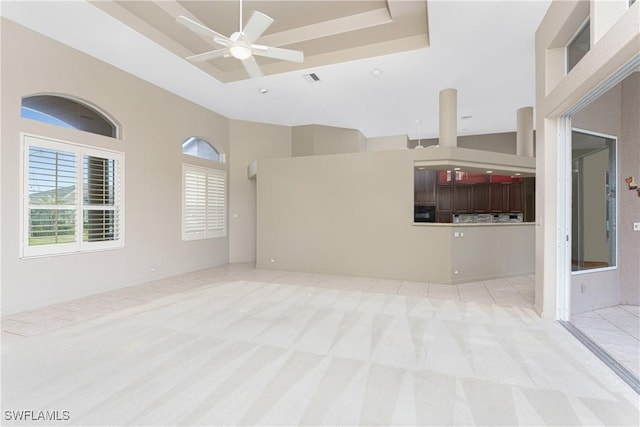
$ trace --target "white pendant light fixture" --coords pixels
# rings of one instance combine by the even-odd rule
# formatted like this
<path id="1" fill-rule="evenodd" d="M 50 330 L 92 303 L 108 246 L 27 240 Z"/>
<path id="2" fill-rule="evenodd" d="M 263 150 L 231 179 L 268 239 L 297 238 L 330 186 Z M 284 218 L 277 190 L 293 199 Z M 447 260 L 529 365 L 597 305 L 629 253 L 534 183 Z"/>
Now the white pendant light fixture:
<path id="1" fill-rule="evenodd" d="M 414 149 L 422 149 L 425 147 L 421 145 L 421 125 L 422 121 L 421 119 L 417 119 L 416 122 L 418 126 L 418 145 L 415 146 Z"/>

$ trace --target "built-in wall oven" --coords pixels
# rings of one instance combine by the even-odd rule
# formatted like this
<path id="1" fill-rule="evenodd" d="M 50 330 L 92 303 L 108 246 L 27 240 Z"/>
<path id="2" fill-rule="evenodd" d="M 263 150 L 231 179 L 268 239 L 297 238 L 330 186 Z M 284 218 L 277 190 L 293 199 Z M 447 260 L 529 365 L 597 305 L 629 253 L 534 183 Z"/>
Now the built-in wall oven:
<path id="1" fill-rule="evenodd" d="M 434 205 L 414 205 L 414 222 L 435 222 L 436 210 Z"/>

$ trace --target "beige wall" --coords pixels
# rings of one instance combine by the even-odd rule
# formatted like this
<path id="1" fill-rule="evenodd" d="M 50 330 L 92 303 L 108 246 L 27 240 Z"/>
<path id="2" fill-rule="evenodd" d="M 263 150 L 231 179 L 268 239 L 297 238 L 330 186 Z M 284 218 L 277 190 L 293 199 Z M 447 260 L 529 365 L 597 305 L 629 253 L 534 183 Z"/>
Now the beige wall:
<path id="1" fill-rule="evenodd" d="M 630 191 L 624 179 L 630 176 L 635 177 L 636 182 L 640 182 L 640 119 L 640 72 L 636 72 L 622 82 L 621 121 L 620 137 L 621 145 L 621 152 L 618 156 L 619 192 L 618 190 L 619 206 L 618 243 L 619 247 L 618 258 L 620 274 L 620 302 L 624 304 L 640 305 L 640 232 L 633 231 L 633 222 L 640 222 L 640 194 L 636 191 Z"/>
<path id="2" fill-rule="evenodd" d="M 451 227 L 452 243 L 452 270 L 451 279 L 452 283 L 461 283 L 503 277 L 532 274 L 534 273 L 535 250 L 534 241 L 535 224 L 523 224 L 521 225 L 500 225 L 490 226 L 484 225 Z M 455 237 L 455 232 L 459 233 L 459 237 Z"/>
<path id="3" fill-rule="evenodd" d="M 612 276 L 617 276 L 617 271 L 607 270 L 600 270 L 593 272 L 589 272 L 585 274 L 576 274 L 572 276 L 571 285 L 571 313 L 576 314 L 620 304 L 620 287 L 617 280 L 612 280 Z"/>
<path id="4" fill-rule="evenodd" d="M 359 130 L 317 125 L 306 125 L 292 128 L 292 155 L 295 157 L 301 156 L 352 153 L 362 152 L 366 151 L 366 139 Z"/>
<path id="5" fill-rule="evenodd" d="M 458 136 L 457 141 L 457 147 L 465 148 L 510 154 L 516 154 L 516 132 L 507 132 L 503 133 L 476 135 Z M 437 145 L 439 142 L 438 138 L 432 138 L 430 139 L 424 139 L 421 141 L 421 145 L 426 146 Z M 414 148 L 417 144 L 417 140 L 409 140 L 409 148 Z"/>
<path id="6" fill-rule="evenodd" d="M 604 2 L 591 12 L 590 20 L 598 27 L 599 37 L 581 61 L 565 77 L 564 72 L 564 48 L 589 12 L 589 2 L 573 0 L 552 2 L 536 33 L 536 156 L 537 160 L 536 211 L 538 225 L 536 235 L 536 272 L 535 307 L 545 318 L 568 318 L 568 307 L 558 295 L 566 295 L 568 289 L 562 284 L 569 281 L 566 234 L 568 230 L 563 217 L 558 217 L 558 205 L 566 203 L 567 199 L 559 183 L 563 181 L 557 161 L 563 157 L 565 146 L 559 138 L 559 118 L 604 83 L 611 75 L 640 54 L 640 2 L 636 2 L 625 12 L 614 3 L 623 1 Z M 602 11 L 609 6 L 621 12 L 612 20 L 612 15 Z M 558 282 L 564 287 L 558 290 Z"/>
<path id="7" fill-rule="evenodd" d="M 479 150 L 511 154 L 516 154 L 516 132 L 500 133 L 477 135 L 457 136 L 458 147 Z M 372 138 L 367 138 L 367 151 L 385 151 L 409 148 L 414 149 L 419 140 L 410 140 L 404 135 L 393 136 Z M 421 139 L 421 146 L 427 146 L 438 145 L 438 138 Z"/>
<path id="8" fill-rule="evenodd" d="M 257 263 L 258 267 L 299 271 L 420 280 L 446 281 L 449 276 L 450 255 L 450 241 L 446 227 L 433 230 L 412 226 L 413 204 L 413 163 L 409 156 L 388 156 L 408 151 L 363 153 L 327 156 L 314 156 L 259 161 L 258 179 L 258 244 Z"/>
<path id="9" fill-rule="evenodd" d="M 408 149 L 408 139 L 406 135 L 399 135 L 395 136 L 378 137 L 368 138 L 366 144 L 366 151 L 384 151 L 404 149 Z"/>
<path id="10" fill-rule="evenodd" d="M 229 262 L 255 262 L 256 252 L 256 180 L 247 178 L 247 167 L 249 163 L 255 160 L 277 157 L 291 157 L 291 128 L 287 127 L 243 121 L 231 120 L 229 129 L 231 161 L 229 167 L 230 186 L 229 203 Z"/>
<path id="11" fill-rule="evenodd" d="M 181 170 L 183 161 L 195 159 L 181 154 L 181 143 L 186 137 L 194 135 L 206 138 L 228 153 L 229 149 L 228 120 L 84 54 L 3 19 L 2 24 L 2 94 L 1 166 L 2 206 L 2 312 L 6 314 L 101 292 L 187 271 L 223 264 L 228 261 L 228 243 L 226 238 L 185 242 L 181 241 Z M 126 246 L 122 249 L 62 256 L 28 259 L 19 259 L 20 153 L 20 131 L 125 152 L 125 233 Z M 20 118 L 21 96 L 49 92 L 65 94 L 89 101 L 109 113 L 119 121 L 122 127 L 122 141 Z"/>
<path id="12" fill-rule="evenodd" d="M 315 154 L 314 139 L 315 138 L 314 131 L 314 125 L 308 125 L 304 126 L 293 127 L 291 131 L 292 135 L 292 145 L 291 150 L 292 156 L 309 156 Z"/>
<path id="13" fill-rule="evenodd" d="M 506 227 L 495 233 L 481 228 L 469 230 L 468 237 L 453 240 L 453 226 L 413 226 L 413 180 L 414 162 L 441 162 L 445 159 L 458 158 L 464 163 L 473 161 L 499 169 L 495 162 L 519 162 L 532 168 L 535 161 L 502 154 L 471 150 L 442 148 L 425 150 L 404 150 L 260 160 L 258 164 L 258 207 L 257 266 L 264 268 L 448 283 L 492 277 L 533 272 L 533 226 Z M 507 248 L 518 241 L 518 248 L 512 255 L 509 249 L 501 252 L 498 248 Z M 454 275 L 452 261 L 459 274 Z"/>

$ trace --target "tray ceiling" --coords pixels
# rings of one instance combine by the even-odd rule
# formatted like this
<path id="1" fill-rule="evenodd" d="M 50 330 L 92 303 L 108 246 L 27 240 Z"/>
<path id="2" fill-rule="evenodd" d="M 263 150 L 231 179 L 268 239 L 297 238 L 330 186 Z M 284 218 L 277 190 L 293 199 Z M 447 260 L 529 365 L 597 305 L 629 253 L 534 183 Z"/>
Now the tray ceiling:
<path id="1" fill-rule="evenodd" d="M 302 64 L 274 60 L 262 57 L 256 58 L 265 75 L 277 74 L 297 70 L 423 48 L 429 46 L 427 10 L 427 1 L 414 1 L 398 0 L 376 1 L 323 0 L 315 1 L 294 0 L 290 1 L 243 1 L 243 20 L 245 24 L 253 11 L 259 11 L 273 18 L 274 22 L 256 42 L 260 44 L 303 51 L 306 59 Z M 94 5 L 175 54 L 184 57 L 220 48 L 176 22 L 176 16 L 184 15 L 226 36 L 239 30 L 239 1 L 165 1 L 128 1 L 91 1 Z M 207 62 L 194 64 L 221 82 L 227 82 L 249 79 L 241 63 L 233 58 L 218 58 Z"/>

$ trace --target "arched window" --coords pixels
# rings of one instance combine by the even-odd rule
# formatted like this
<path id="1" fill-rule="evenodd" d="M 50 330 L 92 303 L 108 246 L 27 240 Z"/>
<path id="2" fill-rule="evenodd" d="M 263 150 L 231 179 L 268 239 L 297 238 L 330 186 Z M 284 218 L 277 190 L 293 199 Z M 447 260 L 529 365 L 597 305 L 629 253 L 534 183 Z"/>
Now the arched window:
<path id="1" fill-rule="evenodd" d="M 95 108 L 87 104 L 77 100 L 57 95 L 33 95 L 22 98 L 21 111 L 22 117 L 39 121 L 63 127 L 71 128 L 106 136 L 116 138 L 118 137 L 118 127 L 116 123 L 105 115 Z"/>
<path id="2" fill-rule="evenodd" d="M 213 145 L 204 139 L 192 136 L 184 140 L 182 144 L 182 152 L 185 154 L 197 157 L 222 163 L 225 163 L 225 157 L 223 153 Z"/>

